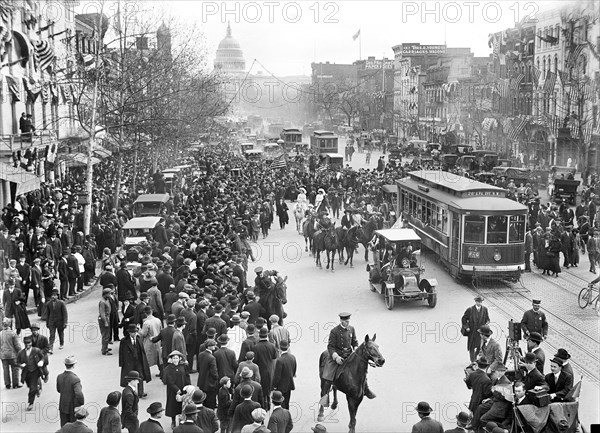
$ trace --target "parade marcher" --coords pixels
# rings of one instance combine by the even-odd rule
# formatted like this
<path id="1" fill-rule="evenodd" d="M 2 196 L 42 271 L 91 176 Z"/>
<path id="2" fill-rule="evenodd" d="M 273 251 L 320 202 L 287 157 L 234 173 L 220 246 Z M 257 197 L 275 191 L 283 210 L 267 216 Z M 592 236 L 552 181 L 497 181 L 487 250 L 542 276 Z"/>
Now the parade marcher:
<path id="1" fill-rule="evenodd" d="M 138 330 L 137 325 L 131 323 L 127 329 L 128 335 L 124 337 L 120 340 L 119 351 L 119 367 L 121 367 L 121 386 L 126 387 L 128 383 L 127 374 L 132 371 L 136 371 L 136 382 L 138 394 L 140 398 L 145 397 L 143 381 L 149 382 L 151 379 L 150 371 L 148 363 L 141 339 L 137 334 Z"/>
<path id="2" fill-rule="evenodd" d="M 198 354 L 198 375 L 197 384 L 198 388 L 205 392 L 207 396 L 205 406 L 211 409 L 216 409 L 217 405 L 216 399 L 219 387 L 219 380 L 217 366 L 215 357 L 213 353 L 217 348 L 216 340 L 210 339 L 205 342 L 206 347 L 202 352 Z"/>
<path id="3" fill-rule="evenodd" d="M 89 414 L 86 408 L 81 406 L 74 409 L 74 420 L 67 423 L 63 425 L 59 432 L 62 433 L 93 433 L 93 430 L 88 427 L 84 424 L 83 420 L 87 418 Z"/>
<path id="4" fill-rule="evenodd" d="M 428 402 L 419 402 L 415 410 L 417 411 L 420 421 L 412 426 L 412 433 L 443 433 L 444 431 L 442 424 L 438 421 L 431 418 L 430 416 L 432 409 Z"/>
<path id="5" fill-rule="evenodd" d="M 537 332 L 542 336 L 544 340 L 547 338 L 548 332 L 548 323 L 545 315 L 543 311 L 541 311 L 541 300 L 534 300 L 532 302 L 532 309 L 525 312 L 522 318 L 521 323 L 522 330 L 525 338 L 532 332 Z"/>
<path id="6" fill-rule="evenodd" d="M 22 340 L 25 346 L 17 355 L 17 362 L 22 370 L 21 382 L 26 384 L 29 390 L 28 395 L 28 402 L 27 411 L 32 411 L 36 396 L 39 396 L 40 379 L 42 374 L 41 369 L 44 364 L 44 356 L 41 350 L 32 346 L 32 340 L 29 335 Z"/>
<path id="7" fill-rule="evenodd" d="M 283 408 L 289 410 L 289 406 L 291 395 L 291 391 L 295 390 L 294 378 L 296 377 L 296 373 L 297 365 L 295 356 L 288 352 L 289 344 L 287 340 L 281 340 L 280 345 L 281 352 L 275 363 L 275 367 L 273 379 L 273 389 L 279 391 L 282 395 L 284 400 L 281 404 Z"/>
<path id="8" fill-rule="evenodd" d="M 124 429 L 127 429 L 128 433 L 137 433 L 139 428 L 138 410 L 139 410 L 139 397 L 138 393 L 139 383 L 143 379 L 137 371 L 129 371 L 122 380 L 125 385 L 122 394 L 121 423 Z"/>
<path id="9" fill-rule="evenodd" d="M 573 378 L 569 373 L 565 373 L 562 368 L 563 362 L 560 358 L 553 358 L 550 363 L 551 372 L 544 377 L 549 388 L 548 391 L 553 402 L 560 402 L 565 401 L 565 398 L 573 386 Z"/>
<path id="10" fill-rule="evenodd" d="M 164 430 L 161 424 L 160 420 L 162 417 L 162 415 L 165 410 L 160 402 L 153 402 L 146 410 L 150 417 L 145 421 L 140 424 L 139 428 L 138 433 L 164 433 Z"/>
<path id="11" fill-rule="evenodd" d="M 181 396 L 184 387 L 191 384 L 190 377 L 186 367 L 183 363 L 183 354 L 175 350 L 168 355 L 168 363 L 164 369 L 163 374 L 163 380 L 166 386 L 166 416 L 171 417 L 172 421 L 171 425 L 174 428 L 176 424 L 176 417 L 181 413 L 182 407 L 182 400 L 177 396 Z"/>
<path id="12" fill-rule="evenodd" d="M 112 391 L 107 395 L 106 402 L 107 406 L 101 409 L 97 423 L 97 433 L 121 433 L 121 416 L 117 407 L 121 400 L 121 391 Z"/>
<path id="13" fill-rule="evenodd" d="M 57 289 L 53 289 L 50 301 L 46 303 L 42 317 L 42 320 L 45 320 L 50 333 L 49 338 L 50 349 L 49 353 L 52 354 L 54 349 L 54 344 L 56 333 L 58 333 L 59 339 L 59 349 L 63 349 L 65 341 L 64 338 L 64 330 L 66 329 L 68 322 L 68 314 L 65 302 L 57 298 L 59 294 Z"/>
<path id="14" fill-rule="evenodd" d="M 16 389 L 21 387 L 19 377 L 19 367 L 17 363 L 17 355 L 22 349 L 20 341 L 15 331 L 11 329 L 11 324 L 10 319 L 5 318 L 2 324 L 3 328 L 0 334 L 0 359 L 2 362 L 4 377 L 4 384 L 7 389 Z"/>
<path id="15" fill-rule="evenodd" d="M 61 427 L 67 423 L 75 421 L 75 408 L 83 406 L 85 402 L 80 379 L 73 371 L 77 361 L 74 356 L 68 356 L 64 362 L 66 370 L 57 376 L 57 391 L 60 395 L 59 404 L 59 410 Z"/>
<path id="16" fill-rule="evenodd" d="M 471 362 L 476 360 L 481 344 L 481 335 L 478 331 L 481 327 L 490 323 L 489 313 L 487 307 L 483 306 L 483 298 L 480 296 L 475 296 L 475 305 L 468 308 L 463 315 L 461 320 L 462 324 L 461 333 L 465 336 L 467 336 L 467 349 L 468 349 Z"/>

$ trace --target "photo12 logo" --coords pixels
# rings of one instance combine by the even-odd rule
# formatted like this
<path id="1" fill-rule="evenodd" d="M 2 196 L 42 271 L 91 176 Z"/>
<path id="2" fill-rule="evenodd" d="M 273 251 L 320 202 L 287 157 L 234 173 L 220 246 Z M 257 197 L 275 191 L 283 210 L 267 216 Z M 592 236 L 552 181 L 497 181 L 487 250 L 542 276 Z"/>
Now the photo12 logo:
<path id="1" fill-rule="evenodd" d="M 401 22 L 406 23 L 410 22 L 433 23 L 497 23 L 503 18 L 509 17 L 515 22 L 535 22 L 539 7 L 536 2 L 503 2 L 487 1 L 483 2 L 473 1 L 465 1 L 461 2 L 453 1 L 404 1 L 401 5 Z"/>
<path id="2" fill-rule="evenodd" d="M 201 17 L 202 23 L 206 23 L 210 20 L 218 20 L 222 23 L 230 22 L 262 23 L 274 23 L 278 22 L 291 23 L 297 23 L 303 20 L 309 20 L 315 23 L 338 24 L 339 3 L 334 2 L 279 2 L 275 1 L 255 2 L 215 2 L 207 1 L 201 3 Z"/>

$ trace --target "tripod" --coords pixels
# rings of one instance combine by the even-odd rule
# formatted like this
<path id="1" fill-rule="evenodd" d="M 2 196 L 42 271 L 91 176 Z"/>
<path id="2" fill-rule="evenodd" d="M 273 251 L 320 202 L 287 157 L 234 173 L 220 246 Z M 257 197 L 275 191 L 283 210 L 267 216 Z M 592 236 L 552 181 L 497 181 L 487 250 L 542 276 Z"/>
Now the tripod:
<path id="1" fill-rule="evenodd" d="M 522 356 L 522 352 L 517 340 L 508 337 L 506 351 L 504 359 L 504 363 L 507 367 L 507 371 L 506 375 L 514 382 L 514 381 L 522 379 L 523 375 L 519 367 L 519 361 Z"/>

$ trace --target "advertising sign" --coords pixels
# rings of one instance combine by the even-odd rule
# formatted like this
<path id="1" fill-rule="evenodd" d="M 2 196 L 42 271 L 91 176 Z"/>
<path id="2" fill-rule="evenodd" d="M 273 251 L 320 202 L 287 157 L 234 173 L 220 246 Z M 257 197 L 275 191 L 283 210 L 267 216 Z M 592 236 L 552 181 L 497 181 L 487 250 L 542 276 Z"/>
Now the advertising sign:
<path id="1" fill-rule="evenodd" d="M 445 54 L 446 50 L 446 45 L 422 45 L 419 43 L 402 43 L 402 49 L 401 54 L 405 56 L 410 55 L 436 55 Z"/>

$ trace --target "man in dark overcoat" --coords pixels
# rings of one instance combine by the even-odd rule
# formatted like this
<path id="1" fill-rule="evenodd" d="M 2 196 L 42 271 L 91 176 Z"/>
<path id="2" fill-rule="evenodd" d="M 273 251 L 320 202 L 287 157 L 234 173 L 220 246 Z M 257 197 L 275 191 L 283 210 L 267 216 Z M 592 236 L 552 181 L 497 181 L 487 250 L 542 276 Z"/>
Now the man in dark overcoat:
<path id="1" fill-rule="evenodd" d="M 135 288 L 135 283 L 133 278 L 127 269 L 127 266 L 125 262 L 121 262 L 120 268 L 117 272 L 116 276 L 117 280 L 117 286 L 118 300 L 122 302 L 130 296 L 132 296 L 134 301 L 137 300 L 137 294 Z"/>
<path id="2" fill-rule="evenodd" d="M 289 409 L 289 404 L 291 396 L 291 391 L 295 389 L 294 377 L 296 376 L 297 365 L 295 356 L 288 352 L 289 342 L 283 339 L 280 343 L 281 355 L 275 362 L 275 368 L 273 380 L 273 388 L 281 393 L 284 399 L 281 405 L 284 409 Z"/>
<path id="3" fill-rule="evenodd" d="M 270 399 L 269 397 L 272 389 L 272 385 L 274 368 L 274 363 L 277 358 L 277 349 L 275 345 L 268 341 L 268 329 L 264 327 L 259 330 L 259 340 L 256 344 L 253 349 L 255 356 L 254 360 L 257 365 L 258 366 L 261 378 L 261 385 L 265 401 L 260 403 L 265 410 L 269 410 L 270 404 Z"/>
<path id="4" fill-rule="evenodd" d="M 122 378 L 121 383 L 125 383 L 122 393 L 122 400 L 121 421 L 123 429 L 127 429 L 128 433 L 137 433 L 139 428 L 139 420 L 138 416 L 139 408 L 139 396 L 135 389 L 139 388 L 139 384 L 143 379 L 137 371 L 128 371 Z"/>
<path id="5" fill-rule="evenodd" d="M 60 423 L 61 427 L 70 422 L 75 422 L 75 408 L 85 404 L 80 378 L 73 371 L 74 367 L 77 362 L 74 356 L 70 356 L 65 359 L 65 371 L 57 376 L 57 383 L 56 385 L 57 391 L 60 395 L 59 404 Z"/>
<path id="6" fill-rule="evenodd" d="M 470 360 L 472 363 L 476 360 L 481 344 L 481 336 L 478 331 L 481 326 L 490 324 L 490 320 L 487 307 L 482 305 L 483 299 L 480 295 L 475 298 L 475 305 L 467 308 L 461 319 L 462 325 L 461 331 L 467 338 L 467 348 L 469 352 Z"/>
<path id="7" fill-rule="evenodd" d="M 128 383 L 126 377 L 129 372 L 134 370 L 138 372 L 140 377 L 137 384 L 138 388 L 138 396 L 145 397 L 143 381 L 147 382 L 151 381 L 151 375 L 149 366 L 142 342 L 141 338 L 137 334 L 137 325 L 133 324 L 129 324 L 127 330 L 128 335 L 124 337 L 120 340 L 119 351 L 119 365 L 121 368 L 121 386 L 126 387 Z"/>
<path id="8" fill-rule="evenodd" d="M 525 312 L 521 321 L 521 326 L 523 333 L 523 337 L 526 338 L 533 332 L 537 332 L 542 336 L 544 340 L 547 338 L 548 330 L 548 323 L 545 315 L 543 311 L 541 311 L 541 300 L 532 300 L 532 309 Z"/>
<path id="9" fill-rule="evenodd" d="M 467 388 L 472 390 L 472 393 L 469 405 L 469 409 L 473 414 L 481 403 L 485 399 L 491 397 L 491 381 L 485 370 L 489 365 L 484 358 L 477 359 L 477 369 L 469 374 L 464 380 L 467 386 Z"/>
<path id="10" fill-rule="evenodd" d="M 205 342 L 206 349 L 198 354 L 197 362 L 198 364 L 198 377 L 197 384 L 198 388 L 205 392 L 207 396 L 204 404 L 207 408 L 216 409 L 217 405 L 216 399 L 219 385 L 219 380 L 216 360 L 213 353 L 217 348 L 216 340 L 210 339 Z"/>

